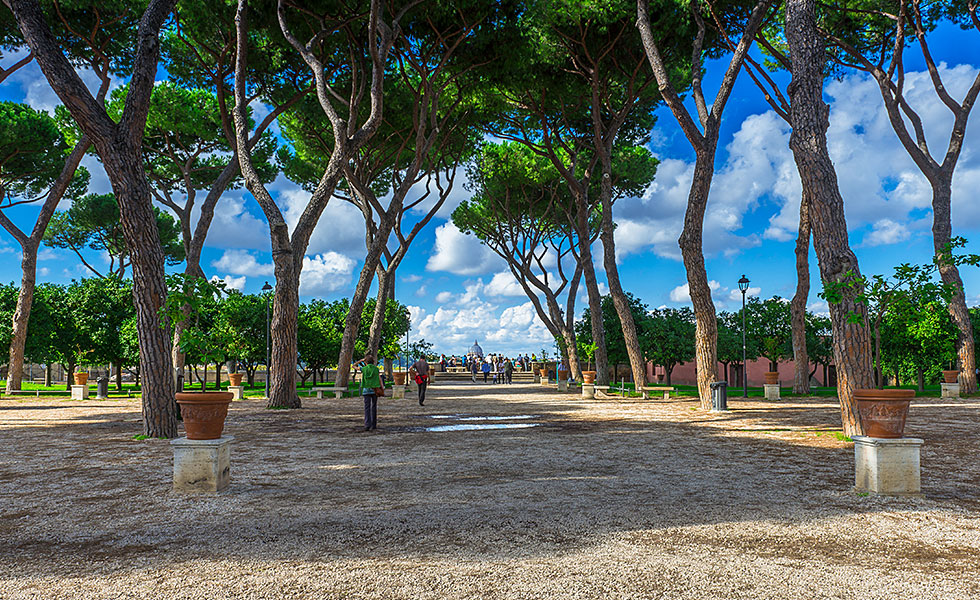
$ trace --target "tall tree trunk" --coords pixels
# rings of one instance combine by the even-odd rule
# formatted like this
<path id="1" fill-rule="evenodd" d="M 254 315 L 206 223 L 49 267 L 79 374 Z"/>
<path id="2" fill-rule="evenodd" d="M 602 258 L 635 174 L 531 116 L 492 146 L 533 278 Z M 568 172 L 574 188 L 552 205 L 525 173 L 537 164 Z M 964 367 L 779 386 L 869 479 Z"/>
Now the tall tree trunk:
<path id="1" fill-rule="evenodd" d="M 790 304 L 793 349 L 794 357 L 794 379 L 793 394 L 798 395 L 810 395 L 809 362 L 806 340 L 806 304 L 810 289 L 808 256 L 809 248 L 810 229 L 807 198 L 805 194 L 801 200 L 799 227 L 796 249 L 797 290 Z"/>
<path id="2" fill-rule="evenodd" d="M 717 327 L 716 312 L 705 267 L 702 245 L 703 222 L 714 169 L 715 146 L 711 139 L 706 138 L 704 148 L 697 150 L 693 182 L 690 190 L 683 229 L 679 242 L 689 286 L 689 292 L 696 321 L 695 346 L 698 390 L 702 409 L 711 409 L 711 394 L 710 385 L 717 380 Z"/>
<path id="3" fill-rule="evenodd" d="M 49 363 L 45 365 L 44 380 L 44 387 L 50 387 L 52 383 L 52 365 L 53 364 Z"/>
<path id="4" fill-rule="evenodd" d="M 811 227 L 822 278 L 826 282 L 840 282 L 850 277 L 860 277 L 857 258 L 849 247 L 843 203 L 835 170 L 827 149 L 826 132 L 829 126 L 829 108 L 823 100 L 823 80 L 826 63 L 826 56 L 816 20 L 816 0 L 786 0 L 786 35 L 793 60 L 792 79 L 789 87 L 792 132 L 790 143 L 804 187 L 808 192 Z M 864 432 L 853 395 L 854 388 L 870 388 L 873 384 L 871 362 L 872 344 L 866 322 L 866 307 L 856 299 L 859 290 L 847 289 L 840 301 L 830 305 L 835 363 L 838 376 L 838 388 L 844 433 L 850 437 Z M 848 317 L 857 313 L 860 323 L 853 323 Z"/>
<path id="5" fill-rule="evenodd" d="M 297 330 L 299 299 L 299 268 L 291 252 L 273 252 L 275 284 L 270 330 L 270 365 L 268 365 L 269 389 L 268 408 L 301 408 L 301 402 L 296 389 L 296 369 L 298 350 Z"/>
<path id="6" fill-rule="evenodd" d="M 379 349 L 385 316 L 387 300 L 390 294 L 388 288 L 393 277 L 393 274 L 389 274 L 387 270 L 379 266 L 377 270 L 378 289 L 376 305 L 372 318 L 369 334 L 368 352 L 376 355 Z"/>
<path id="7" fill-rule="evenodd" d="M 22 382 L 28 325 L 35 287 L 36 277 L 36 264 L 38 248 L 38 240 L 28 239 L 22 246 L 22 280 L 13 317 L 11 341 L 6 388 L 6 393 L 10 395 L 13 390 L 22 390 Z"/>
<path id="8" fill-rule="evenodd" d="M 939 268 L 942 281 L 957 290 L 950 302 L 948 309 L 953 322 L 957 329 L 957 347 L 959 378 L 962 393 L 973 393 L 977 391 L 975 347 L 975 338 L 963 289 L 963 283 L 956 265 L 942 262 Z M 933 183 L 933 230 L 934 247 L 937 254 L 945 251 L 951 240 L 951 170 L 948 177 L 943 173 Z"/>
<path id="9" fill-rule="evenodd" d="M 600 235 L 603 246 L 603 263 L 612 299 L 620 321 L 635 386 L 639 388 L 644 386 L 646 371 L 637 333 L 637 329 L 629 303 L 621 284 L 615 254 L 614 225 L 612 214 L 612 200 L 611 157 L 604 153 L 601 192 L 603 209 Z"/>

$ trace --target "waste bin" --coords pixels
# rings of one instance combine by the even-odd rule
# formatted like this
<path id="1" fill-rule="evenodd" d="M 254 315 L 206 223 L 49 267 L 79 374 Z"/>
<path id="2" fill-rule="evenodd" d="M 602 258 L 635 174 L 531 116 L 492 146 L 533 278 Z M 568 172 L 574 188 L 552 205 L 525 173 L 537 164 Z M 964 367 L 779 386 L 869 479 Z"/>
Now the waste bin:
<path id="1" fill-rule="evenodd" d="M 106 399 L 108 392 L 108 377 L 102 376 L 97 379 L 97 386 L 96 399 Z"/>
<path id="2" fill-rule="evenodd" d="M 712 411 L 727 411 L 727 381 L 719 381 L 710 384 L 712 399 Z"/>

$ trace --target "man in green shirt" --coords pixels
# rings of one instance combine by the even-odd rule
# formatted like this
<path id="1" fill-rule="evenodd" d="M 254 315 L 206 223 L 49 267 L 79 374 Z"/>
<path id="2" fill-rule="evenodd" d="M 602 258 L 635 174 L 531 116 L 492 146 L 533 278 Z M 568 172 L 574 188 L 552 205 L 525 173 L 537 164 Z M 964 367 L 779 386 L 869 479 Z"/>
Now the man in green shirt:
<path id="1" fill-rule="evenodd" d="M 364 414 L 365 430 L 367 431 L 376 429 L 377 423 L 377 403 L 378 399 L 376 388 L 381 388 L 382 384 L 378 367 L 375 364 L 375 360 L 372 355 L 368 355 L 363 359 L 362 376 L 362 393 L 364 401 Z"/>

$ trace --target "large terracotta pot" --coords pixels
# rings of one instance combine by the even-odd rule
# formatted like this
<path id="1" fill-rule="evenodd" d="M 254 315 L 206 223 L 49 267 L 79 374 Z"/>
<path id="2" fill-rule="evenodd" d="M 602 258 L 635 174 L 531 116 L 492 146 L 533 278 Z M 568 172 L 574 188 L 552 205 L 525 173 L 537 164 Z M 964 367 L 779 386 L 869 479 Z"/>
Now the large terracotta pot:
<path id="1" fill-rule="evenodd" d="M 943 373 L 944 383 L 953 384 L 958 383 L 958 378 L 959 370 L 945 370 L 941 373 Z"/>
<path id="2" fill-rule="evenodd" d="M 406 372 L 402 371 L 396 371 L 393 373 L 394 385 L 405 385 L 406 379 Z"/>
<path id="3" fill-rule="evenodd" d="M 176 400 L 180 407 L 182 417 L 187 438 L 191 440 L 207 440 L 220 438 L 229 405 L 233 398 L 233 394 L 229 392 L 210 391 L 212 392 L 182 392 L 176 393 Z"/>
<path id="4" fill-rule="evenodd" d="M 772 372 L 765 372 L 765 384 L 779 384 L 779 373 L 774 371 Z"/>
<path id="5" fill-rule="evenodd" d="M 902 437 L 911 399 L 915 396 L 914 390 L 898 389 L 856 389 L 854 393 L 865 435 L 870 437 L 891 439 Z"/>
<path id="6" fill-rule="evenodd" d="M 231 373 L 228 375 L 229 381 L 229 385 L 236 387 L 242 386 L 243 374 L 239 373 Z"/>
<path id="7" fill-rule="evenodd" d="M 74 373 L 73 378 L 74 376 L 74 381 L 75 385 L 87 385 L 88 378 L 89 374 L 84 372 L 80 372 L 78 373 Z"/>
<path id="8" fill-rule="evenodd" d="M 596 371 L 582 371 L 583 379 L 584 383 L 589 384 L 595 383 Z"/>
<path id="9" fill-rule="evenodd" d="M 548 369 L 544 369 L 544 368 L 539 370 L 540 372 L 541 377 L 546 378 L 547 378 L 548 374 Z"/>

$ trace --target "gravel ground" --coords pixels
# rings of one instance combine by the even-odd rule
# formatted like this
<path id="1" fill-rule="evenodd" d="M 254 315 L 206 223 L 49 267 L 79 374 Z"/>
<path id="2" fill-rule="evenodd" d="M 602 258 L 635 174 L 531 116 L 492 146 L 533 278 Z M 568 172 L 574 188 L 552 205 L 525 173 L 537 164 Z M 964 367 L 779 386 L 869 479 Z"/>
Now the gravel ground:
<path id="1" fill-rule="evenodd" d="M 234 437 L 231 487 L 219 495 L 179 495 L 171 492 L 172 454 L 168 441 L 131 439 L 140 429 L 137 401 L 0 400 L 0 599 L 208 598 L 882 598 L 937 599 L 980 598 L 980 401 L 916 400 L 906 434 L 923 438 L 923 498 L 883 498 L 853 493 L 853 445 L 839 438 L 838 406 L 824 399 L 790 398 L 778 403 L 730 401 L 731 414 L 707 415 L 689 401 L 585 401 L 538 387 L 436 384 L 424 408 L 408 400 L 382 399 L 377 432 L 363 432 L 358 399 L 308 401 L 301 411 L 268 411 L 254 399 L 234 403 L 225 430 Z M 436 425 L 481 423 L 464 417 L 534 417 L 494 421 L 539 424 L 527 429 L 431 432 L 422 429 Z"/>

